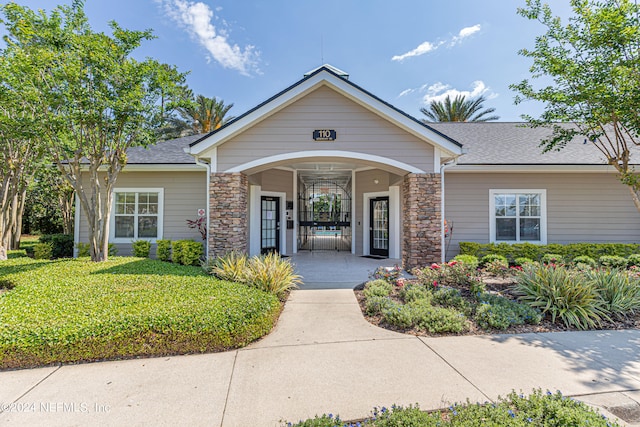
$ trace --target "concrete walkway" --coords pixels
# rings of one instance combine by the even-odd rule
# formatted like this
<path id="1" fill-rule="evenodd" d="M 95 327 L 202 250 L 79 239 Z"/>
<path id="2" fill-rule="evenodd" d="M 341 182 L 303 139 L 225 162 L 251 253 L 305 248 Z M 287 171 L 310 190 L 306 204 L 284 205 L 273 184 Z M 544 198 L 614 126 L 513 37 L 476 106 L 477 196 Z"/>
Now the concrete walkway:
<path id="1" fill-rule="evenodd" d="M 352 291 L 345 289 L 329 290 L 300 290 L 292 293 L 278 325 L 270 335 L 244 349 L 223 353 L 120 361 L 4 372 L 0 372 L 0 403 L 5 410 L 0 415 L 0 425 L 21 426 L 122 426 L 280 426 L 280 420 L 294 421 L 324 413 L 339 414 L 344 420 L 366 417 L 374 406 L 419 403 L 422 409 L 442 408 L 464 400 L 486 402 L 513 390 L 528 392 L 538 387 L 574 396 L 631 418 L 640 401 L 640 331 L 612 331 L 432 338 L 422 338 L 398 334 L 372 326 L 363 319 Z"/>

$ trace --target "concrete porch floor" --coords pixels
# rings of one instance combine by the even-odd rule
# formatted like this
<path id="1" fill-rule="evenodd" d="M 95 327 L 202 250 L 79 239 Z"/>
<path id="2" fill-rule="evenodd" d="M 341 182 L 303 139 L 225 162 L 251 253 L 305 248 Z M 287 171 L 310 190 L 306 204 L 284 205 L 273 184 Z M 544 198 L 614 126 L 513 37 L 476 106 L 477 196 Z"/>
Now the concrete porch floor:
<path id="1" fill-rule="evenodd" d="M 403 264 L 400 259 L 375 259 L 367 258 L 347 252 L 327 251 L 303 251 L 291 255 L 289 259 L 294 265 L 296 273 L 302 276 L 303 285 L 299 289 L 352 289 L 356 286 L 367 281 L 369 276 L 377 268 L 381 266 L 390 267 Z"/>

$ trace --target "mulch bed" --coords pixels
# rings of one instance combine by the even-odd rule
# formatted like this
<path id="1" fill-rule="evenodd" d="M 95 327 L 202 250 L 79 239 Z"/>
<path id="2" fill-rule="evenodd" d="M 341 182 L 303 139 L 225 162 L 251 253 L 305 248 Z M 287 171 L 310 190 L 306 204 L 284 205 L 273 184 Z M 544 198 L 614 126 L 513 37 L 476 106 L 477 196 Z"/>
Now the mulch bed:
<path id="1" fill-rule="evenodd" d="M 565 326 L 563 323 L 553 323 L 546 317 L 537 325 L 522 325 L 512 326 L 504 330 L 493 329 L 489 330 L 481 329 L 470 318 L 470 326 L 467 331 L 460 333 L 445 333 L 435 334 L 413 328 L 409 329 L 404 329 L 385 323 L 381 315 L 369 316 L 365 310 L 365 299 L 362 291 L 363 286 L 359 286 L 354 291 L 363 315 L 368 322 L 379 327 L 397 332 L 418 336 L 428 336 L 432 337 L 451 336 L 485 335 L 492 334 L 514 334 L 577 331 L 580 329 Z M 514 279 L 507 277 L 505 278 L 483 275 L 482 279 L 488 292 L 496 293 L 511 299 L 517 299 L 510 289 L 510 286 L 514 284 Z M 602 321 L 598 330 L 615 330 L 640 329 L 640 313 L 635 316 L 620 320 L 612 321 Z M 398 302 L 402 302 L 398 295 L 396 287 L 390 297 Z M 460 288 L 462 296 L 466 298 L 470 297 L 468 289 Z M 412 283 L 409 279 L 406 284 Z"/>

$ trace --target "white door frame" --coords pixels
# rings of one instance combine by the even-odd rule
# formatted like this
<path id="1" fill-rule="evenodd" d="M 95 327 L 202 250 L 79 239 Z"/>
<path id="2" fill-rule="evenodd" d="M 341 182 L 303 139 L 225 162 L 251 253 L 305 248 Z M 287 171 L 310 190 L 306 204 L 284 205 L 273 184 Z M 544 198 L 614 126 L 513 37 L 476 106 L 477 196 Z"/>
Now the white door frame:
<path id="1" fill-rule="evenodd" d="M 370 225 L 370 199 L 381 197 L 389 197 L 389 258 L 396 259 L 400 259 L 400 196 L 399 186 L 390 186 L 388 191 L 363 193 L 363 255 L 370 255 L 370 235 L 369 231 Z"/>
<path id="2" fill-rule="evenodd" d="M 261 197 L 263 196 L 279 198 L 280 208 L 280 254 L 287 254 L 286 229 L 286 192 L 280 192 L 262 191 L 260 186 L 251 184 L 250 189 L 249 224 L 250 222 L 249 245 L 249 256 L 260 255 L 261 249 L 260 245 L 261 239 Z"/>

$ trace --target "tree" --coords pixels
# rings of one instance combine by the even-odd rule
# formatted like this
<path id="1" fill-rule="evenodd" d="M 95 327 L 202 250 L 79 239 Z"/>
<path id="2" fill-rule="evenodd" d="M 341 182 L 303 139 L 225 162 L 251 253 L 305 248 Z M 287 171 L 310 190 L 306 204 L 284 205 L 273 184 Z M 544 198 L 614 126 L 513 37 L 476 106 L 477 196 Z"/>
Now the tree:
<path id="1" fill-rule="evenodd" d="M 45 234 L 61 233 L 68 234 L 73 234 L 74 228 L 74 204 L 75 192 L 68 182 L 62 177 L 56 167 L 51 167 L 51 162 L 45 162 L 43 166 L 38 168 L 33 179 L 27 189 L 27 199 L 25 204 L 23 230 L 28 233 L 39 232 Z"/>
<path id="2" fill-rule="evenodd" d="M 42 147 L 38 138 L 39 123 L 37 119 L 38 111 L 34 102 L 37 97 L 37 90 L 30 85 L 23 72 L 31 60 L 21 52 L 8 49 L 0 49 L 0 260 L 7 260 L 7 249 L 17 249 L 20 242 L 21 220 L 24 209 L 25 195 L 27 183 L 35 168 L 35 162 L 41 155 Z"/>
<path id="3" fill-rule="evenodd" d="M 7 49 L 23 53 L 32 60 L 27 70 L 31 85 L 36 88 L 39 95 L 37 103 L 43 130 L 42 137 L 48 152 L 63 176 L 75 190 L 89 227 L 90 256 L 93 261 L 105 261 L 108 256 L 109 225 L 113 201 L 113 190 L 119 173 L 126 164 L 126 152 L 129 147 L 149 145 L 153 141 L 154 129 L 158 126 L 167 106 L 164 101 L 172 97 L 184 80 L 184 76 L 174 68 L 150 59 L 140 62 L 131 57 L 132 52 L 145 41 L 152 38 L 151 30 L 137 31 L 123 29 L 114 22 L 110 23 L 112 35 L 93 32 L 83 9 L 83 2 L 76 0 L 69 6 L 59 6 L 49 14 L 41 10 L 36 12 L 11 2 L 2 7 L 7 33 Z"/>
<path id="4" fill-rule="evenodd" d="M 215 98 L 210 98 L 200 95 L 194 98 L 192 91 L 187 91 L 187 95 L 188 101 L 177 107 L 176 112 L 179 116 L 173 115 L 169 116 L 165 120 L 166 125 L 163 129 L 162 139 L 166 139 L 198 134 L 207 133 L 217 129 L 229 121 L 235 118 L 234 116 L 227 117 L 229 110 L 233 107 L 233 103 L 226 105 L 223 100 Z"/>
<path id="5" fill-rule="evenodd" d="M 452 102 L 448 94 L 444 101 L 432 101 L 428 109 L 423 107 L 419 110 L 428 118 L 422 120 L 426 123 L 433 122 L 484 122 L 500 119 L 496 115 L 485 117 L 494 112 L 496 108 L 489 108 L 483 109 L 483 104 L 486 100 L 483 95 L 473 99 L 466 99 L 466 95 L 457 95 Z"/>
<path id="6" fill-rule="evenodd" d="M 518 13 L 525 18 L 541 22 L 546 28 L 546 33 L 536 38 L 534 49 L 523 49 L 518 53 L 534 61 L 530 69 L 532 79 L 542 78 L 553 83 L 536 87 L 527 79 L 510 87 L 518 92 L 515 103 L 530 99 L 545 102 L 544 110 L 540 117 L 522 116 L 534 127 L 543 126 L 552 129 L 551 136 L 541 142 L 541 146 L 545 152 L 561 149 L 575 137 L 586 138 L 601 152 L 609 164 L 615 168 L 622 183 L 627 185 L 636 208 L 640 211 L 640 182 L 637 173 L 631 165 L 631 147 L 640 143 L 640 45 L 640 6 L 633 0 L 571 0 L 572 14 L 565 26 L 559 18 L 554 16 L 549 6 L 537 0 L 527 0 L 527 8 L 519 8 Z"/>

